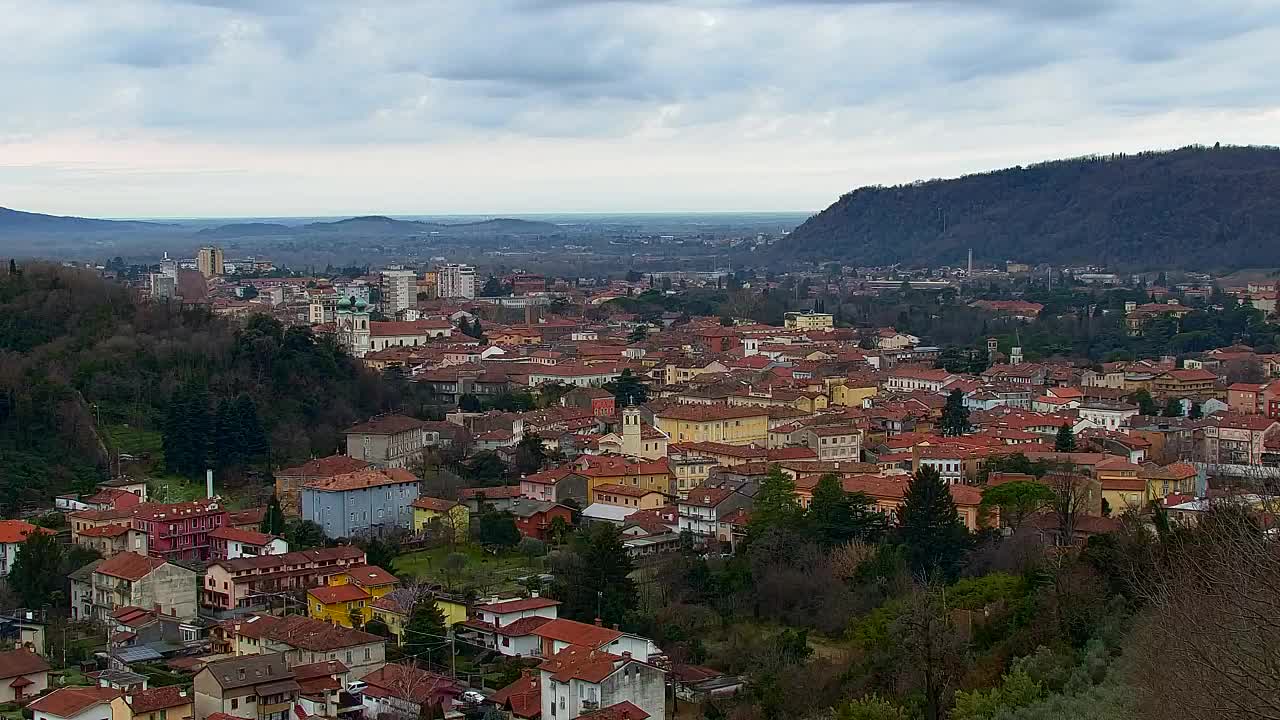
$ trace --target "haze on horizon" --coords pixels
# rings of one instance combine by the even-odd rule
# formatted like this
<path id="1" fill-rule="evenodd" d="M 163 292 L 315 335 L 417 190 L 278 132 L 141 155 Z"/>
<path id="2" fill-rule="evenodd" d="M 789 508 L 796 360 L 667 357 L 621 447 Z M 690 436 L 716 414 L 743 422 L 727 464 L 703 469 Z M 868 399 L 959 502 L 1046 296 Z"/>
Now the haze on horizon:
<path id="1" fill-rule="evenodd" d="M 213 0 L 0 0 L 0 82 L 6 98 L 0 115 L 0 205 L 30 211 L 106 217 L 328 216 L 362 214 L 817 210 L 856 186 L 954 175 L 1083 154 L 1170 148 L 1194 143 L 1275 144 L 1280 117 L 1280 2 L 1229 0 L 1203 6 L 1120 0 L 479 0 L 467 3 Z"/>

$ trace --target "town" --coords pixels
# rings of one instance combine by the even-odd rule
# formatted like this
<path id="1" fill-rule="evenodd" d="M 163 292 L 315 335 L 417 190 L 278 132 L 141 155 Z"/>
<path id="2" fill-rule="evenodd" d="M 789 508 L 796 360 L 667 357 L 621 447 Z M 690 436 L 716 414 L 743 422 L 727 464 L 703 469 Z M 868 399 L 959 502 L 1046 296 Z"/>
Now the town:
<path id="1" fill-rule="evenodd" d="M 877 576 L 883 600 L 934 609 L 927 592 L 900 599 L 884 583 L 905 573 L 953 584 L 968 643 L 1001 631 L 1009 605 L 1035 601 L 1038 586 L 1010 587 L 1035 556 L 1093 558 L 1116 539 L 1195 529 L 1230 508 L 1267 524 L 1280 474 L 1280 377 L 1274 279 L 1232 285 L 1195 273 L 1118 274 L 1099 267 L 1043 268 L 1016 262 L 918 271 L 833 266 L 814 273 L 638 272 L 603 278 L 558 278 L 449 263 L 304 275 L 208 246 L 191 259 L 80 270 L 9 267 L 9 283 L 42 272 L 88 272 L 127 286 L 135 303 L 226 323 L 251 355 L 258 337 L 326 339 L 366 377 L 389 388 L 389 407 L 336 430 L 337 443 L 291 456 L 248 394 L 213 403 L 203 388 L 176 388 L 158 429 L 104 422 L 108 478 L 79 491 L 7 504 L 14 518 L 0 522 L 0 574 L 6 575 L 2 701 L 38 720 L 143 720 L 434 717 L 631 720 L 718 717 L 752 703 L 789 716 L 804 707 L 793 693 L 762 689 L 779 670 L 738 654 L 781 654 L 773 662 L 802 667 L 815 651 L 804 636 L 870 632 L 849 617 L 879 604 L 848 589 Z M 737 603 L 749 596 L 755 620 L 791 629 L 746 631 Z M 921 703 L 951 705 L 952 699 L 925 687 Z M 813 547 L 820 557 L 788 556 L 787 545 Z"/>

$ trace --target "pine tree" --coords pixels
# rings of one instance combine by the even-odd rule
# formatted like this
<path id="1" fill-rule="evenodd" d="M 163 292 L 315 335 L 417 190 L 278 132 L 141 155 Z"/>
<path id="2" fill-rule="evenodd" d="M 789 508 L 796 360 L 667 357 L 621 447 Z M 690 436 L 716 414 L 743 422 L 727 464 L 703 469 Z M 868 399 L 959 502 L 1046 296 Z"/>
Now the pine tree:
<path id="1" fill-rule="evenodd" d="M 1203 417 L 1203 411 L 1201 403 L 1192 403 L 1188 416 L 1189 419 L 1199 419 Z"/>
<path id="2" fill-rule="evenodd" d="M 63 546 L 52 533 L 42 533 L 31 534 L 18 546 L 15 559 L 7 579 L 8 586 L 15 592 L 27 608 L 38 608 L 44 605 L 58 605 L 63 579 L 61 566 L 64 556 Z"/>
<path id="3" fill-rule="evenodd" d="M 285 522 L 283 513 L 277 496 L 273 494 L 268 505 L 259 529 L 263 533 L 280 536 L 284 533 Z"/>
<path id="4" fill-rule="evenodd" d="M 802 516 L 802 510 L 796 497 L 794 481 L 784 473 L 778 465 L 774 465 L 761 483 L 760 488 L 754 498 L 749 518 L 748 531 L 749 538 L 756 538 L 769 529 L 789 530 L 798 530 Z"/>
<path id="5" fill-rule="evenodd" d="M 1058 429 L 1055 441 L 1055 451 L 1064 453 L 1075 452 L 1077 447 L 1074 433 L 1071 427 L 1068 423 L 1064 422 Z"/>
<path id="6" fill-rule="evenodd" d="M 940 573 L 947 578 L 954 578 L 965 549 L 968 531 L 961 522 L 948 486 L 935 468 L 924 466 L 917 471 L 909 483 L 898 515 L 900 539 L 906 547 L 908 559 L 914 572 L 931 575 Z"/>
<path id="7" fill-rule="evenodd" d="M 971 429 L 969 421 L 969 410 L 964 404 L 964 396 L 961 390 L 955 388 L 948 396 L 940 421 L 940 428 L 944 436 L 957 436 L 967 433 Z"/>
<path id="8" fill-rule="evenodd" d="M 404 632 L 403 646 L 407 655 L 417 658 L 423 665 L 428 662 L 432 653 L 439 657 L 448 651 L 441 646 L 447 641 L 447 632 L 445 616 L 438 607 L 433 596 L 420 597 L 414 605 Z"/>
<path id="9" fill-rule="evenodd" d="M 262 425 L 256 403 L 249 394 L 241 394 L 235 402 L 233 415 L 235 419 L 243 461 L 250 463 L 265 460 L 269 454 L 270 447 L 265 430 Z"/>
<path id="10" fill-rule="evenodd" d="M 877 542 L 883 534 L 884 528 L 883 515 L 873 510 L 871 500 L 862 493 L 849 493 L 844 490 L 838 477 L 834 474 L 826 474 L 820 478 L 812 493 L 812 500 L 804 518 L 806 532 L 816 542 L 826 547 L 835 547 L 856 539 L 871 542 Z"/>
<path id="11" fill-rule="evenodd" d="M 224 399 L 219 402 L 215 413 L 213 451 L 214 465 L 219 469 L 241 466 L 243 447 L 238 429 L 233 405 L 230 400 Z"/>
<path id="12" fill-rule="evenodd" d="M 1181 400 L 1173 397 L 1169 397 L 1166 403 L 1163 414 L 1167 417 L 1183 417 L 1183 405 Z"/>

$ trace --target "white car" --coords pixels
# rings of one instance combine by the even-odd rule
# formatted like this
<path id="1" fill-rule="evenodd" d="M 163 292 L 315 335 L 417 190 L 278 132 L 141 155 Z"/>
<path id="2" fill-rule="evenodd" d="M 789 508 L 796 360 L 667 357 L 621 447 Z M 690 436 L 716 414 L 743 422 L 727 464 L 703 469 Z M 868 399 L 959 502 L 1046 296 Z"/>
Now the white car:
<path id="1" fill-rule="evenodd" d="M 465 690 L 460 697 L 461 702 L 468 704 L 480 704 L 486 702 L 487 698 L 482 694 L 475 690 Z"/>

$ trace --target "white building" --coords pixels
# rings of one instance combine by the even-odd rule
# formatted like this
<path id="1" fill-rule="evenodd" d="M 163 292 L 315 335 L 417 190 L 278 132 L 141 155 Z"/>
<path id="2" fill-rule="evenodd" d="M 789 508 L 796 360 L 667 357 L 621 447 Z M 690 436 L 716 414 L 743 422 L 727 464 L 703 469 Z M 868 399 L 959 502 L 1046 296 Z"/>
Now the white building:
<path id="1" fill-rule="evenodd" d="M 1108 430 L 1116 430 L 1123 426 L 1127 419 L 1139 414 L 1139 407 L 1126 403 L 1091 402 L 1081 405 L 1078 409 L 1080 424 L 1087 423 L 1093 427 Z"/>
<path id="2" fill-rule="evenodd" d="M 470 299 L 476 297 L 476 271 L 474 266 L 459 264 L 446 264 L 439 267 L 437 271 L 439 297 L 444 298 L 465 298 Z"/>
<path id="3" fill-rule="evenodd" d="M 414 271 L 400 268 L 392 268 L 381 271 L 381 303 L 383 312 L 390 315 L 415 306 L 417 290 L 417 276 Z"/>
<path id="4" fill-rule="evenodd" d="M 584 714 L 613 708 L 614 712 L 606 717 L 630 717 L 665 718 L 665 671 L 636 658 L 629 651 L 617 654 L 575 645 L 558 652 L 539 666 L 541 689 L 541 717 L 572 720 Z"/>

